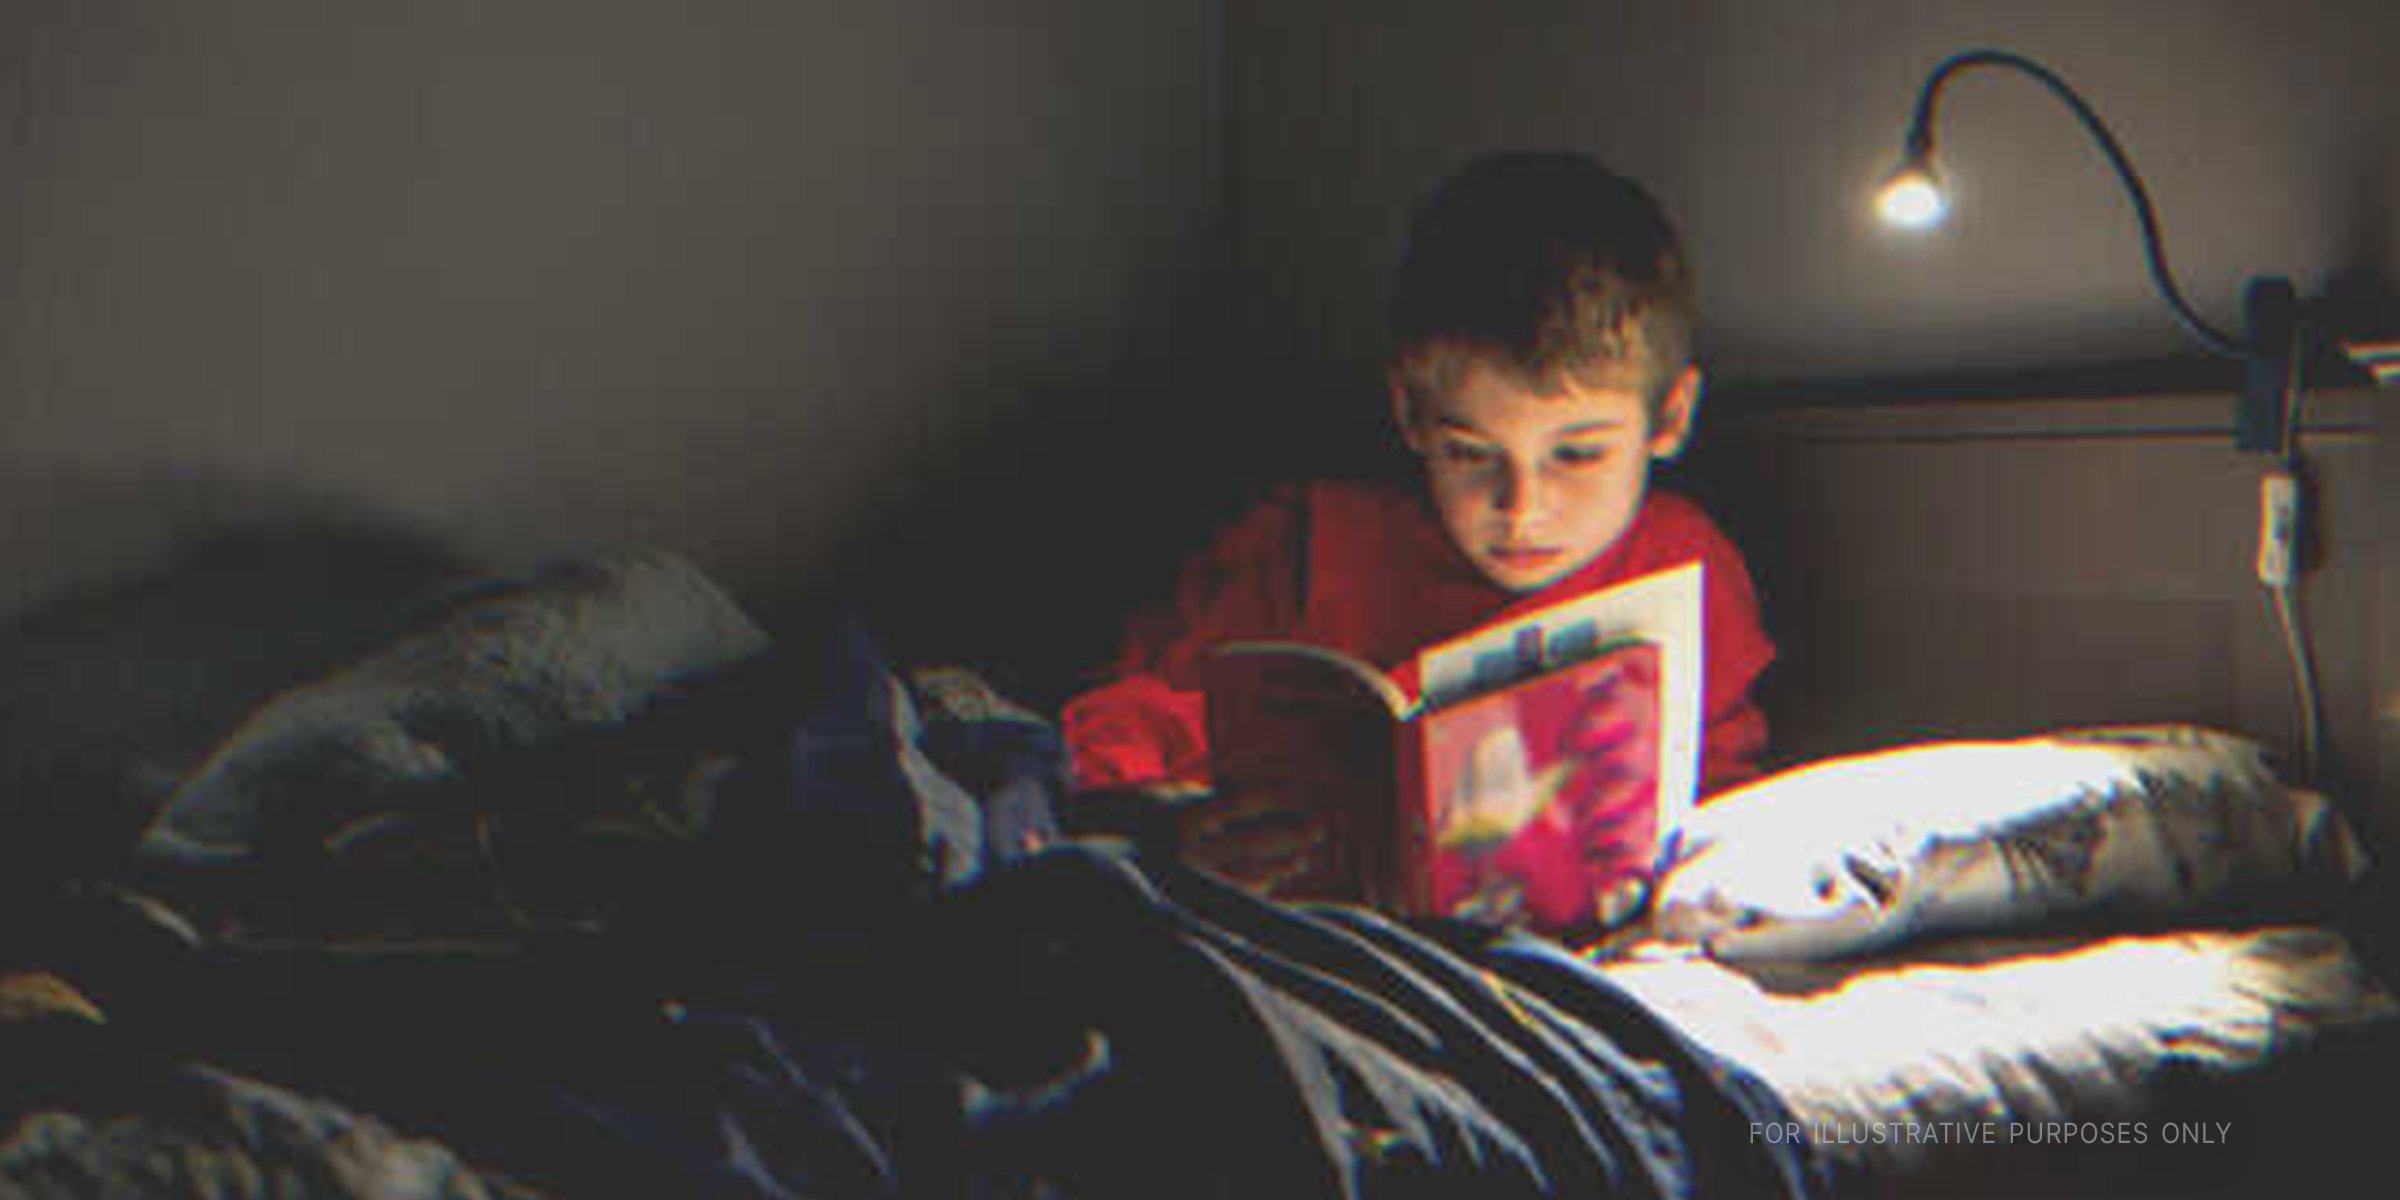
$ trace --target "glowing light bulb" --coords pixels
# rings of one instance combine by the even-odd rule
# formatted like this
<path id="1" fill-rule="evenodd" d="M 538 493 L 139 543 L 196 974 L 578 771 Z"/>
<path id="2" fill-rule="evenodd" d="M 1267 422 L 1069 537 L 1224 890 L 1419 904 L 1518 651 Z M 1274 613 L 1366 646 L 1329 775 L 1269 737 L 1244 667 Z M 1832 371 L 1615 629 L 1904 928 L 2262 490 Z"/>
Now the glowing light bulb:
<path id="1" fill-rule="evenodd" d="M 1929 168 L 1918 162 L 1905 164 L 1887 180 L 1877 195 L 1877 210 L 1886 223 L 1904 228 L 1921 229 L 1937 224 L 1946 212 L 1946 198 Z"/>

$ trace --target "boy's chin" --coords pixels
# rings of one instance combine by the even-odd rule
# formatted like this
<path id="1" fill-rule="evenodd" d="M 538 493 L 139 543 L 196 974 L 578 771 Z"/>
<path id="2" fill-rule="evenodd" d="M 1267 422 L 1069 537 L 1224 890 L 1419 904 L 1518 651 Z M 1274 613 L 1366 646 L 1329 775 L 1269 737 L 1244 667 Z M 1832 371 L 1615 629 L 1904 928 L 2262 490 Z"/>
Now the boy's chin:
<path id="1" fill-rule="evenodd" d="M 1571 575 L 1578 564 L 1562 556 L 1558 561 L 1531 566 L 1513 564 L 1480 555 L 1474 562 L 1481 575 L 1493 585 L 1508 592 L 1523 594 L 1539 591 Z"/>

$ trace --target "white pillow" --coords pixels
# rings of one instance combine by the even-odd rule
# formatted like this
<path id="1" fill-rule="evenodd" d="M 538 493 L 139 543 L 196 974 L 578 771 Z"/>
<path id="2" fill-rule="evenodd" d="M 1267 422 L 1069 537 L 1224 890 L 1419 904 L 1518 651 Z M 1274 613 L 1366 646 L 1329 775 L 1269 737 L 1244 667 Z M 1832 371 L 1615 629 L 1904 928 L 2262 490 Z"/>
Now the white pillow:
<path id="1" fill-rule="evenodd" d="M 1926 932 L 2039 929 L 2052 916 L 2104 910 L 2167 914 L 2306 883 L 2337 889 L 2365 871 L 2365 855 L 2348 827 L 2319 794 L 2281 783 L 2259 744 L 2192 725 L 2069 730 L 2015 741 L 1933 743 L 1821 762 L 1766 777 L 1700 806 L 1680 830 L 1654 897 L 1652 933 L 1669 941 L 1696 942 L 1726 959 L 1813 959 L 1864 953 Z"/>

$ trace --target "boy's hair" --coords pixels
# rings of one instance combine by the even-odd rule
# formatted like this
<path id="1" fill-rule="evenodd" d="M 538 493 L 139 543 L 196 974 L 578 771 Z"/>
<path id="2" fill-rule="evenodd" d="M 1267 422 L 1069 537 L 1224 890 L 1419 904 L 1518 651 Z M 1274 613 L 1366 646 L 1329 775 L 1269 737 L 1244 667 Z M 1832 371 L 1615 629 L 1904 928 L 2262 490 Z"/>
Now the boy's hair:
<path id="1" fill-rule="evenodd" d="M 1536 391 L 1552 391 L 1571 379 L 1593 386 L 1633 385 L 1654 412 L 1670 384 L 1689 363 L 1694 304 L 1690 271 L 1677 232 L 1659 204 L 1639 185 L 1578 152 L 1508 151 L 1477 157 L 1441 182 L 1415 212 L 1392 296 L 1392 377 L 1415 405 L 1454 386 L 1466 363 L 1487 362 L 1512 371 Z"/>

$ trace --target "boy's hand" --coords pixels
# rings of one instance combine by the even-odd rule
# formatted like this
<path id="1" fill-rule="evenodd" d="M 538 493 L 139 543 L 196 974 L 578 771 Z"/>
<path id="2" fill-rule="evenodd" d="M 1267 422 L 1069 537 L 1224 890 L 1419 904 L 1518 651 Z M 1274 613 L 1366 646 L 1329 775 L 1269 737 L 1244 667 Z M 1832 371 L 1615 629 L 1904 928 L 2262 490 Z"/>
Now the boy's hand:
<path id="1" fill-rule="evenodd" d="M 1325 817 L 1272 791 L 1252 789 L 1217 796 L 1181 807 L 1177 814 L 1178 854 L 1187 862 L 1269 897 L 1283 897 L 1293 885 L 1308 881 L 1322 882 L 1331 868 L 1332 835 Z"/>

